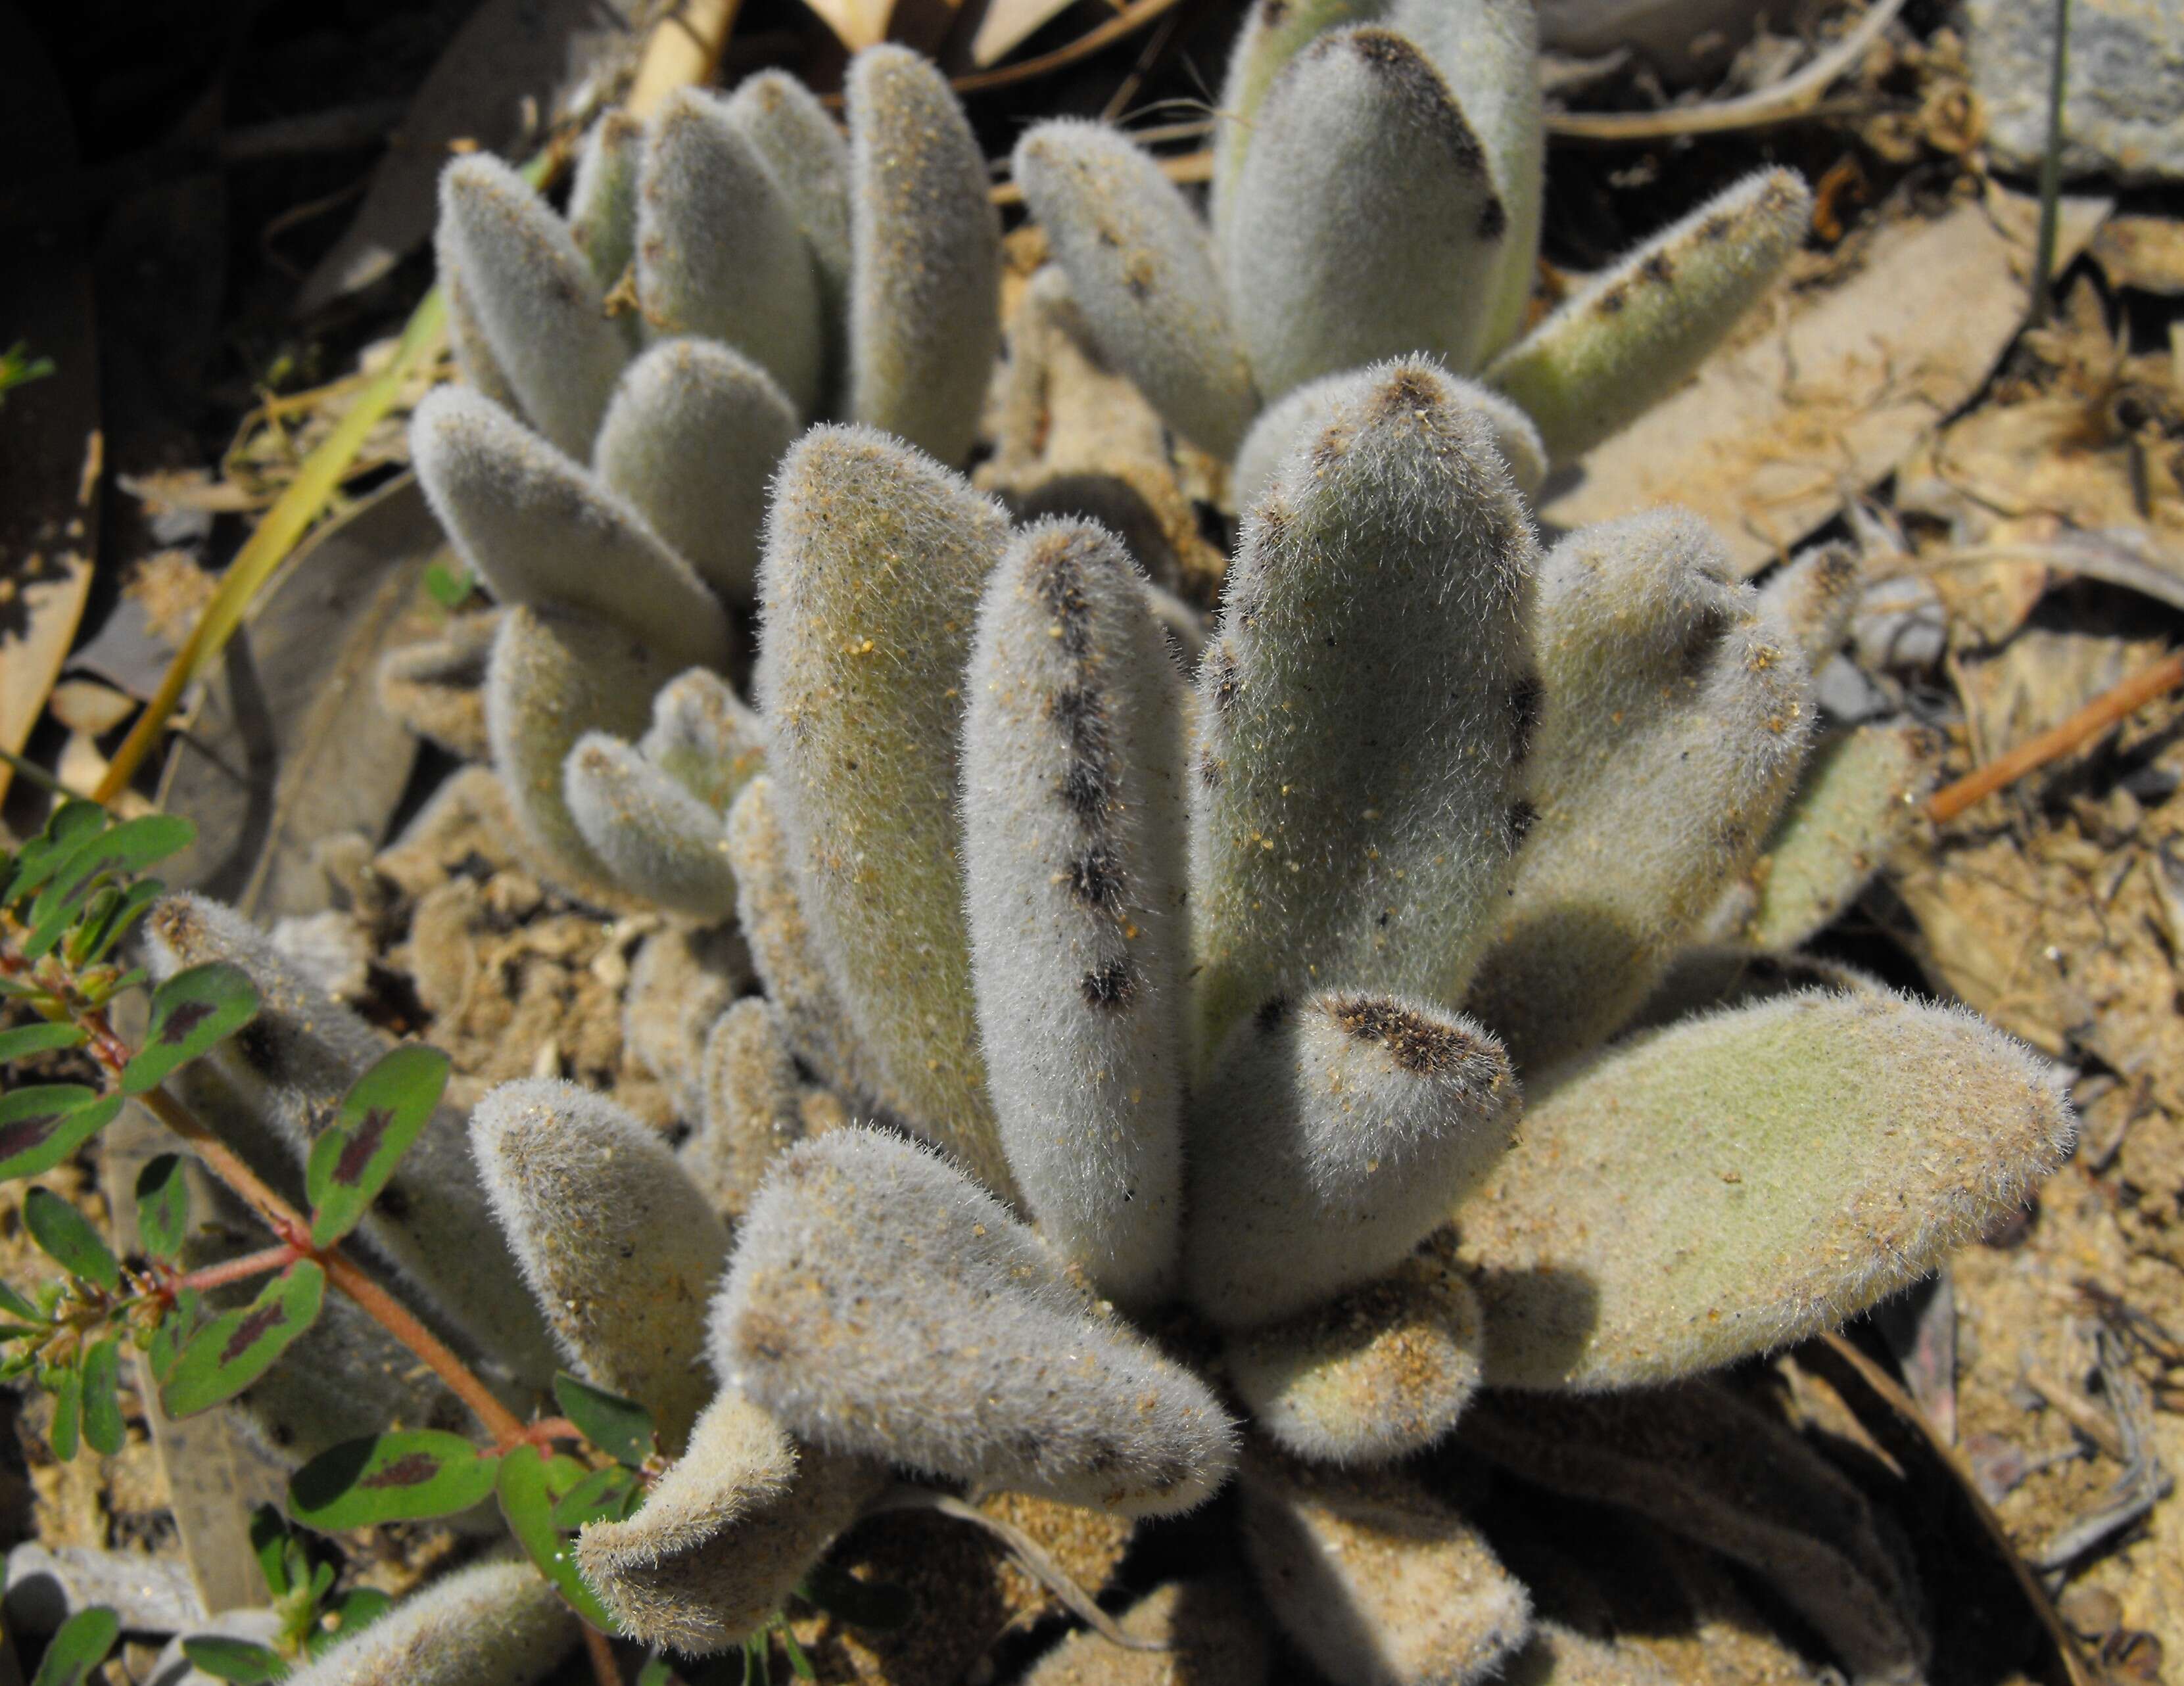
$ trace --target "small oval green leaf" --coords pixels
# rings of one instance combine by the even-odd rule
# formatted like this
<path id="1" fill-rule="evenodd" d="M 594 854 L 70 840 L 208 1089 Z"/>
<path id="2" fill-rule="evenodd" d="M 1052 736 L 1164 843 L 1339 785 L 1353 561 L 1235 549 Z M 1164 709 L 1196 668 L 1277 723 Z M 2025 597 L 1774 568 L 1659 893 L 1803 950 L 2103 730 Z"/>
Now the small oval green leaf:
<path id="1" fill-rule="evenodd" d="M 71 1616 L 52 1638 L 31 1686 L 81 1686 L 111 1652 L 120 1635 L 120 1622 L 114 1611 L 104 1606 L 92 1606 Z"/>
<path id="2" fill-rule="evenodd" d="M 334 1532 L 387 1522 L 428 1519 L 466 1511 L 493 1493 L 499 1460 L 457 1434 L 430 1430 L 404 1430 L 336 1445 L 304 1466 L 290 1481 L 290 1510 L 298 1520 L 321 1531 Z"/>
<path id="3" fill-rule="evenodd" d="M 309 1642 L 314 1655 L 324 1645 L 349 1636 L 376 1620 L 393 1606 L 393 1600 L 387 1594 L 375 1589 L 356 1587 L 343 1595 L 326 1611 L 331 1621 L 316 1629 Z"/>
<path id="4" fill-rule="evenodd" d="M 315 1246 L 329 1247 L 346 1235 L 365 1214 L 438 1105 L 450 1070 L 448 1057 L 437 1049 L 407 1043 L 384 1054 L 347 1092 L 337 1117 L 314 1142 L 307 1167 L 307 1191 L 313 1210 L 312 1238 Z"/>
<path id="5" fill-rule="evenodd" d="M 18 1060 L 39 1053 L 81 1045 L 87 1038 L 85 1032 L 71 1023 L 46 1022 L 22 1026 L 0 1033 L 0 1062 Z"/>
<path id="6" fill-rule="evenodd" d="M 52 876 L 33 904 L 31 921 L 34 927 L 44 924 L 61 904 L 80 899 L 93 883 L 109 874 L 131 875 L 187 847 L 195 835 L 192 822 L 174 815 L 153 813 L 86 836 L 56 865 Z"/>
<path id="7" fill-rule="evenodd" d="M 181 971 L 159 987 L 153 995 L 144 1045 L 123 1070 L 120 1086 L 126 1094 L 142 1093 L 156 1087 L 178 1067 L 203 1055 L 256 1016 L 260 998 L 246 973 L 227 962 L 209 962 Z"/>
<path id="8" fill-rule="evenodd" d="M 77 1277 L 111 1292 L 120 1289 L 120 1277 L 119 1262 L 91 1222 L 70 1203 L 48 1189 L 33 1187 L 25 1196 L 23 1210 L 25 1222 L 41 1249 Z"/>
<path id="9" fill-rule="evenodd" d="M 63 1462 L 72 1461 L 79 1449 L 81 1401 L 81 1371 L 71 1364 L 49 1374 L 47 1379 L 53 1397 L 53 1409 L 47 1438 L 55 1457 Z"/>
<path id="10" fill-rule="evenodd" d="M 624 1520 L 629 1512 L 629 1500 L 639 1491 L 638 1478 L 633 1470 L 619 1464 L 588 1472 L 554 1503 L 551 1520 L 555 1528 L 572 1533 L 591 1522 Z"/>
<path id="11" fill-rule="evenodd" d="M 107 811 L 95 803 L 70 799 L 53 814 L 41 836 L 26 843 L 15 856 L 14 869 L 8 881 L 4 903 L 11 907 L 44 885 L 88 837 L 103 828 L 107 821 Z"/>
<path id="12" fill-rule="evenodd" d="M 619 1627 L 577 1569 L 572 1540 L 553 1526 L 549 1465 L 535 1446 L 526 1444 L 516 1447 L 501 1459 L 497 1486 L 502 1511 L 513 1533 L 539 1571 L 556 1586 L 567 1603 L 590 1624 L 611 1635 Z"/>
<path id="13" fill-rule="evenodd" d="M 164 1153 L 147 1163 L 140 1172 L 135 1188 L 139 1236 L 145 1250 L 150 1256 L 170 1261 L 178 1259 L 187 1238 L 189 1224 L 189 1194 L 187 1177 L 180 1155 Z"/>
<path id="14" fill-rule="evenodd" d="M 85 939 L 80 950 L 71 953 L 72 963 L 80 967 L 101 962 L 165 893 L 165 885 L 158 879 L 142 878 L 130 885 L 109 908 L 100 912 L 95 921 L 87 921 Z"/>
<path id="15" fill-rule="evenodd" d="M 655 1428 L 652 1418 L 642 1405 L 565 1372 L 555 1375 L 553 1385 L 554 1396 L 564 1415 L 581 1430 L 589 1442 L 620 1462 L 632 1467 L 640 1467 L 655 1450 Z"/>
<path id="16" fill-rule="evenodd" d="M 120 1452 L 126 1442 L 125 1427 L 118 1397 L 119 1348 L 116 1339 L 109 1338 L 92 1347 L 85 1360 L 82 1374 L 82 1428 L 84 1438 L 96 1452 L 110 1456 Z"/>
<path id="17" fill-rule="evenodd" d="M 206 1636 L 183 1639 L 181 1649 L 190 1663 L 200 1672 L 235 1686 L 258 1686 L 283 1678 L 288 1670 L 285 1660 L 270 1648 L 244 1640 L 221 1636 Z"/>
<path id="18" fill-rule="evenodd" d="M 316 1321 L 323 1302 L 325 1272 L 315 1261 L 298 1260 L 269 1283 L 250 1305 L 220 1315 L 191 1336 L 181 1347 L 160 1388 L 161 1402 L 170 1416 L 183 1417 L 223 1402 L 250 1385 Z"/>
<path id="19" fill-rule="evenodd" d="M 25 1323 L 38 1324 L 47 1322 L 45 1316 L 29 1299 L 8 1283 L 0 1280 L 0 1310 Z"/>
<path id="20" fill-rule="evenodd" d="M 103 1097 L 82 1084 L 31 1085 L 0 1096 L 0 1180 L 36 1176 L 64 1161 L 120 1113 L 121 1096 Z"/>
<path id="21" fill-rule="evenodd" d="M 248 1527 L 253 1551 L 270 1596 L 276 1603 L 291 1593 L 295 1583 L 294 1564 L 302 1555 L 287 1520 L 275 1505 L 262 1503 L 253 1509 Z"/>

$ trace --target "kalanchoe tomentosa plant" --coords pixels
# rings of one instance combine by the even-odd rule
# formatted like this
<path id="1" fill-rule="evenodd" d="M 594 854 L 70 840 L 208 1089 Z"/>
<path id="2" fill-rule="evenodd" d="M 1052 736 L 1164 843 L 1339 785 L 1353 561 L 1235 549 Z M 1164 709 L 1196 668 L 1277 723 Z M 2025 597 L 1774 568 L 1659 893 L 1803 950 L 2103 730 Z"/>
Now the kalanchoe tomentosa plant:
<path id="1" fill-rule="evenodd" d="M 443 177 L 438 247 L 457 361 L 471 387 L 433 394 L 412 431 L 420 478 L 449 534 L 508 610 L 496 634 L 486 690 L 488 737 L 531 843 L 560 882 L 608 904 L 655 903 L 699 918 L 725 916 L 733 899 L 716 843 L 738 755 L 751 745 L 748 713 L 709 676 L 729 665 L 733 610 L 749 604 L 766 485 L 788 442 L 811 420 L 836 417 L 882 428 L 952 464 L 968 456 L 998 344 L 999 230 L 981 155 L 955 96 L 930 63 L 885 46 L 859 54 L 847 75 L 847 140 L 804 86 L 777 72 L 752 76 L 728 98 L 688 89 L 671 96 L 649 126 L 610 114 L 587 137 L 565 220 L 504 164 L 477 155 L 453 164 Z M 708 771 L 695 788 L 676 771 L 695 755 Z M 666 681 L 693 666 L 700 671 L 663 694 Z M 661 693 L 649 737 L 644 711 Z"/>
<path id="2" fill-rule="evenodd" d="M 585 1527 L 577 1561 L 623 1631 L 694 1654 L 737 1644 L 894 1472 L 1147 1517 L 1191 1509 L 1237 1480 L 1241 1547 L 1274 1619 L 1330 1678 L 1400 1683 L 1660 1678 L 1644 1659 L 1545 1624 L 1467 1516 L 1464 1484 L 1415 1456 L 1456 1438 L 1573 1492 L 1636 1489 L 1647 1467 L 1620 1404 L 1829 1327 L 1910 1281 L 2021 1200 L 2069 1145 L 2073 1122 L 2053 1074 L 1970 1013 L 1910 1000 L 1841 968 L 1767 966 L 1701 944 L 1711 932 L 1796 942 L 1862 880 L 1875 788 L 1900 798 L 1919 747 L 1793 807 L 1814 719 L 1808 656 L 1839 639 L 1852 570 L 1821 552 L 1754 592 L 1701 523 L 1672 510 L 1581 531 L 1543 553 L 1487 416 L 1431 361 L 1407 358 L 1346 376 L 1246 516 L 1217 627 L 1186 686 L 1128 554 L 1092 523 L 1012 524 L 955 474 L 874 429 L 822 427 L 792 447 L 776 480 L 759 582 L 758 718 L 766 770 L 741 787 L 727 825 L 741 923 L 768 993 L 722 1019 L 707 1049 L 704 1117 L 677 1160 L 604 1100 L 555 1082 L 508 1085 L 477 1109 L 471 1138 L 496 1214 L 570 1363 L 648 1407 L 682 1454 L 634 1515 Z M 1923 1662 L 1915 1597 L 1841 1480 L 1724 1394 L 1693 1392 L 1675 1524 L 1765 1571 L 1860 1678 L 1908 1678 Z M 1741 1433 L 1846 1537 L 1808 1550 L 1723 1459 Z M 870 1121 L 804 1138 L 815 1077 Z"/>
<path id="3" fill-rule="evenodd" d="M 1482 381 L 1521 488 L 1529 492 L 1552 466 L 1574 459 L 1675 387 L 1775 278 L 1807 228 L 1810 196 L 1791 171 L 1757 173 L 1643 245 L 1526 332 L 1541 225 L 1544 154 L 1534 0 L 1259 0 L 1237 39 L 1217 107 L 1209 227 L 1148 155 L 1110 125 L 1067 119 L 1036 125 L 1017 146 L 1014 171 L 1102 354 L 1135 381 L 1171 426 L 1206 450 L 1236 462 L 1238 504 L 1250 504 L 1292 442 L 1321 426 L 1334 398 L 1329 378 L 1384 357 L 1421 352 Z"/>

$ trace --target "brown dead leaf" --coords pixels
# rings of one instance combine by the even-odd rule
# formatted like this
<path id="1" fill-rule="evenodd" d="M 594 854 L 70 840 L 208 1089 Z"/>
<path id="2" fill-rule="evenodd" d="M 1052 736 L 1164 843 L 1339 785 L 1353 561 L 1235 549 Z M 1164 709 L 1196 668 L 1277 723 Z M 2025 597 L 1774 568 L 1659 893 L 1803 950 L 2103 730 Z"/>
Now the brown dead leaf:
<path id="1" fill-rule="evenodd" d="M 419 604 L 421 572 L 444 540 L 414 480 L 405 477 L 366 499 L 345 518 L 321 528 L 299 548 L 229 647 L 191 728 L 170 760 L 160 790 L 161 806 L 197 822 L 197 840 L 169 865 L 172 879 L 237 903 L 257 917 L 317 911 L 326 904 L 326 884 L 312 856 L 319 838 L 351 829 L 380 836 L 410 774 L 416 740 L 372 702 L 372 677 L 383 650 L 420 636 L 432 618 Z"/>
<path id="2" fill-rule="evenodd" d="M 972 64 L 981 70 L 998 62 L 1038 31 L 1067 9 L 1075 0 L 994 0 L 984 13 L 971 44 Z"/>
<path id="3" fill-rule="evenodd" d="M 1580 480 L 1542 506 L 1543 519 L 1566 528 L 1671 502 L 1692 509 L 1721 530 L 1741 569 L 1750 574 L 1774 561 L 1897 465 L 1919 441 L 1974 394 L 2017 332 L 2024 315 L 2028 240 L 2016 235 L 2021 206 L 1997 191 L 1998 208 L 1963 203 L 1935 221 L 1905 221 L 1881 229 L 1853 277 L 1804 299 L 1780 301 L 1780 321 L 1755 341 L 1717 353 L 1685 387 L 1585 459 Z M 2059 250 L 2066 257 L 2081 248 L 2109 209 L 2105 199 L 2065 199 Z"/>
<path id="4" fill-rule="evenodd" d="M 2109 219 L 2090 246 L 2090 254 L 2113 287 L 2166 296 L 2184 295 L 2184 220 L 2159 216 L 2120 216 Z"/>

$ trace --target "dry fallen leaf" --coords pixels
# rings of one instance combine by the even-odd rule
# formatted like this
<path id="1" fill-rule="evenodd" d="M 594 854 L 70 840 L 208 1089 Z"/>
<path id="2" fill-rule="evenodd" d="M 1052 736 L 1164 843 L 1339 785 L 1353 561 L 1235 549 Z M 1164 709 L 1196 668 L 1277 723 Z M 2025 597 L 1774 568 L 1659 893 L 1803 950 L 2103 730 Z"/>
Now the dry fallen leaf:
<path id="1" fill-rule="evenodd" d="M 1761 570 L 1837 513 L 1847 498 L 1880 481 L 1928 432 L 1974 395 L 2022 324 L 2028 241 L 2007 195 L 1998 209 L 1966 203 L 1934 221 L 1905 221 L 1880 230 L 1858 274 L 1804 300 L 1783 300 L 1780 324 L 1709 360 L 1685 387 L 1585 458 L 1580 479 L 1542 505 L 1544 520 L 1568 528 L 1672 502 L 1689 507 L 1720 529 L 1745 572 Z M 2070 198 L 2064 201 L 2058 263 L 2081 250 L 2107 212 L 2109 201 Z"/>

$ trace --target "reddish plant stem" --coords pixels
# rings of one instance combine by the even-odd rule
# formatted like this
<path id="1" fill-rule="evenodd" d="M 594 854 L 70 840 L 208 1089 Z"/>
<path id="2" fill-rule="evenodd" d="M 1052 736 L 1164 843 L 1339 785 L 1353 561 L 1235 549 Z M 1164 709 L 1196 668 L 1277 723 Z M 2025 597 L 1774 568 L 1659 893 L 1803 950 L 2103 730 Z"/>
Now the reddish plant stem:
<path id="1" fill-rule="evenodd" d="M 304 1255 L 297 1249 L 285 1244 L 172 1277 L 160 1285 L 164 1295 L 169 1298 L 184 1289 L 205 1291 L 284 1269 Z"/>
<path id="2" fill-rule="evenodd" d="M 1977 802 L 2076 748 L 2184 682 L 2184 652 L 2179 652 L 2124 681 L 2055 727 L 2030 739 L 1936 793 L 1928 803 L 1928 815 L 1937 825 L 1953 818 Z"/>
<path id="3" fill-rule="evenodd" d="M 598 1686 L 621 1686 L 621 1678 L 607 1636 L 587 1622 L 581 1623 L 591 1670 Z"/>
<path id="4" fill-rule="evenodd" d="M 187 1143 L 208 1167 L 257 1212 L 295 1256 L 313 1258 L 326 1271 L 329 1281 L 434 1372 L 465 1405 L 504 1452 L 527 1438 L 525 1425 L 493 1394 L 466 1365 L 397 1299 L 337 1248 L 320 1249 L 311 1244 L 309 1221 L 272 1189 L 190 1111 L 161 1087 L 136 1097 L 171 1131 Z M 102 1010 L 81 1015 L 94 1055 L 116 1078 L 130 1054 Z"/>
<path id="5" fill-rule="evenodd" d="M 495 1397 L 456 1355 L 446 1347 L 404 1306 L 337 1249 L 315 1255 L 331 1282 L 435 1372 L 476 1416 L 503 1452 L 526 1439 L 525 1425 Z"/>

